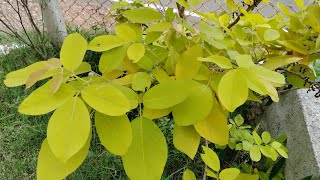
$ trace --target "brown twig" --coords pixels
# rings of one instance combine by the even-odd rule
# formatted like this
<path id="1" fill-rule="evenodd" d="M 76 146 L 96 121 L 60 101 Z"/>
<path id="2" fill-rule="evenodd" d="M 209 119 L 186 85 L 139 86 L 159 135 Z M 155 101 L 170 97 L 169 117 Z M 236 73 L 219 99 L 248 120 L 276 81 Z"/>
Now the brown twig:
<path id="1" fill-rule="evenodd" d="M 227 28 L 230 29 L 239 22 L 242 16 L 244 16 L 244 14 L 242 13 L 240 13 L 235 20 L 236 21 L 234 21 L 230 24 L 229 24 Z M 261 0 L 256 0 L 254 4 L 249 6 L 248 7 L 246 10 L 247 12 L 251 11 L 256 7 L 263 1 Z"/>

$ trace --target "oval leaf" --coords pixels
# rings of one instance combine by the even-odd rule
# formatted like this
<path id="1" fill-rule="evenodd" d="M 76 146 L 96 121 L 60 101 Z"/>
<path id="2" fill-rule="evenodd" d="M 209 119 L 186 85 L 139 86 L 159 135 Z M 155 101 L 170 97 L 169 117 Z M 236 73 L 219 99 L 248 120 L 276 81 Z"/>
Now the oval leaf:
<path id="1" fill-rule="evenodd" d="M 124 16 L 129 20 L 133 22 L 140 23 L 144 24 L 149 23 L 163 19 L 161 13 L 150 8 L 142 8 L 140 9 L 136 9 L 128 10 L 124 12 L 123 13 Z"/>
<path id="2" fill-rule="evenodd" d="M 235 70 L 231 70 L 224 75 L 220 81 L 218 88 L 218 95 L 221 102 L 228 111 L 232 112 L 238 107 L 243 104 L 244 104 L 248 97 L 248 87 L 247 83 L 245 79 L 239 71 Z"/>
<path id="3" fill-rule="evenodd" d="M 96 112 L 95 115 L 95 122 L 97 133 L 101 142 L 101 143 L 107 150 L 116 155 L 124 155 L 127 151 L 132 141 L 132 130 L 130 122 L 127 116 L 126 115 L 118 116 L 110 116 L 102 114 L 103 113 Z"/>
<path id="4" fill-rule="evenodd" d="M 239 174 L 240 174 L 240 170 L 236 168 L 229 168 L 222 170 L 219 175 L 220 180 L 232 180 L 236 179 Z"/>
<path id="5" fill-rule="evenodd" d="M 132 126 L 133 136 L 132 143 L 129 148 L 127 153 L 122 157 L 124 168 L 126 172 L 130 179 L 145 180 L 156 179 L 160 179 L 167 159 L 167 153 L 168 153 L 166 141 L 161 131 L 153 121 L 142 117 L 138 117 L 132 121 Z"/>
<path id="6" fill-rule="evenodd" d="M 210 112 L 211 108 L 212 108 L 213 100 L 211 89 L 208 86 L 198 83 L 193 82 L 195 83 L 193 83 L 195 87 L 192 88 L 190 93 L 188 97 L 182 102 L 174 106 L 173 105 L 172 111 L 174 120 L 177 125 L 182 126 L 186 126 L 194 124 L 206 118 Z"/>
<path id="7" fill-rule="evenodd" d="M 87 49 L 87 42 L 84 37 L 77 33 L 76 33 L 68 35 L 66 38 L 65 38 L 61 48 L 60 55 L 60 59 L 62 64 L 64 68 L 72 72 L 78 68 L 83 60 L 85 54 Z"/>
<path id="8" fill-rule="evenodd" d="M 196 180 L 196 176 L 195 175 L 191 170 L 187 169 L 186 169 L 183 174 L 183 180 Z"/>
<path id="9" fill-rule="evenodd" d="M 209 114 L 205 119 L 200 121 L 194 125 L 197 131 L 202 137 L 211 142 L 220 145 L 224 145 L 228 144 L 229 134 L 227 123 L 227 118 L 222 111 L 220 106 L 215 98 L 214 97 L 213 106 L 210 113 Z"/>
<path id="10" fill-rule="evenodd" d="M 40 87 L 30 94 L 20 105 L 18 109 L 19 112 L 23 114 L 30 115 L 40 115 L 45 114 L 54 110 L 62 105 L 70 99 L 74 94 L 74 90 L 70 85 L 66 84 L 61 84 L 61 85 L 58 91 L 55 94 L 50 90 L 51 80 L 44 85 Z"/>
<path id="11" fill-rule="evenodd" d="M 99 71 L 103 73 L 107 73 L 110 72 L 118 67 L 122 63 L 126 56 L 127 47 L 123 46 L 119 47 L 117 47 L 108 51 L 103 52 L 100 58 L 99 65 Z"/>
<path id="12" fill-rule="evenodd" d="M 86 143 L 84 147 L 77 153 L 66 162 L 64 163 L 57 159 L 51 150 L 48 143 L 47 139 L 44 140 L 42 144 L 38 158 L 37 165 L 37 179 L 40 180 L 50 180 L 63 179 L 70 174 L 76 170 L 83 162 L 87 156 L 89 150 L 91 138 L 91 131 L 90 133 L 90 137 L 88 138 Z"/>
<path id="13" fill-rule="evenodd" d="M 47 132 L 47 139 L 51 150 L 54 154 L 59 160 L 64 162 L 68 161 L 71 157 L 80 151 L 85 145 L 90 135 L 91 127 L 91 123 L 89 113 L 86 106 L 82 100 L 78 97 L 74 97 L 68 101 L 54 112 L 49 121 Z"/>
<path id="14" fill-rule="evenodd" d="M 152 109 L 165 109 L 173 106 L 180 103 L 186 99 L 189 94 L 188 88 L 189 89 L 191 85 L 191 81 L 181 81 L 175 80 L 177 81 L 166 81 L 155 86 L 146 92 L 143 98 L 143 102 L 146 107 Z"/>
<path id="15" fill-rule="evenodd" d="M 200 143 L 200 136 L 194 128 L 193 126 L 179 126 L 175 124 L 174 126 L 173 135 L 173 143 L 176 148 L 180 151 L 186 154 L 193 160 L 198 149 L 198 147 Z"/>
<path id="16" fill-rule="evenodd" d="M 130 47 L 128 49 L 127 54 L 128 58 L 132 60 L 135 64 L 136 63 L 144 56 L 145 52 L 145 48 L 143 44 L 139 43 L 137 43 L 130 45 Z"/>
<path id="17" fill-rule="evenodd" d="M 117 36 L 111 35 L 101 35 L 103 36 L 98 36 L 93 39 L 93 40 L 89 42 L 88 49 L 93 51 L 100 52 L 106 51 L 114 48 L 117 47 L 121 46 L 126 43 L 126 42 Z"/>
<path id="18" fill-rule="evenodd" d="M 207 147 L 203 146 L 204 154 L 201 154 L 201 156 L 202 160 L 206 163 L 205 164 L 215 171 L 219 172 L 220 170 L 220 162 L 219 158 L 215 152 L 211 149 Z"/>
<path id="19" fill-rule="evenodd" d="M 123 115 L 130 110 L 130 103 L 128 99 L 121 91 L 116 88 L 109 85 L 92 85 L 87 87 L 81 92 L 83 98 L 89 106 L 90 106 L 96 110 L 107 115 L 114 116 L 119 116 Z"/>

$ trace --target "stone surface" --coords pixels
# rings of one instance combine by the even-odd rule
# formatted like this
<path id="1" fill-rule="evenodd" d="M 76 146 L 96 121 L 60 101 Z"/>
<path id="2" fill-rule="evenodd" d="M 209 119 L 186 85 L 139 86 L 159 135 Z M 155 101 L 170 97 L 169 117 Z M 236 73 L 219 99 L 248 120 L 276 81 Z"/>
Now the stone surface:
<path id="1" fill-rule="evenodd" d="M 280 103 L 274 103 L 270 106 L 269 106 L 260 119 L 261 127 L 267 130 L 275 137 L 279 137 L 279 135 L 284 134 L 288 135 L 287 143 L 289 159 L 286 160 L 285 171 L 285 177 L 289 180 L 299 180 L 304 177 L 311 175 L 314 175 L 313 179 L 320 180 L 320 98 L 315 98 L 313 92 L 307 93 L 306 88 L 301 90 L 292 91 L 280 96 Z"/>

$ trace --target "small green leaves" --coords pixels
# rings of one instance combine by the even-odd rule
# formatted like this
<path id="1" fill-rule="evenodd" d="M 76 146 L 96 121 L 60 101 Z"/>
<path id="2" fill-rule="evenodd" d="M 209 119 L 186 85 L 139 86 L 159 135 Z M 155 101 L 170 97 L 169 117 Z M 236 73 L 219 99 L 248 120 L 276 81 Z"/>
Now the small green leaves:
<path id="1" fill-rule="evenodd" d="M 123 163 L 126 173 L 130 179 L 145 180 L 156 179 L 160 179 L 167 159 L 167 153 L 168 153 L 166 141 L 161 131 L 153 121 L 142 117 L 138 117 L 132 121 L 132 127 L 133 137 L 132 142 L 126 154 L 122 158 Z"/>
<path id="2" fill-rule="evenodd" d="M 183 180 L 196 180 L 196 176 L 195 175 L 191 170 L 187 169 L 186 169 L 183 174 Z"/>
<path id="3" fill-rule="evenodd" d="M 130 122 L 127 116 L 126 115 L 118 116 L 110 116 L 97 112 L 95 114 L 95 122 L 97 133 L 101 142 L 101 143 L 107 150 L 116 155 L 123 155 L 127 152 L 130 145 L 132 141 L 132 130 Z"/>
<path id="4" fill-rule="evenodd" d="M 136 9 L 128 10 L 124 12 L 123 13 L 124 16 L 129 20 L 133 22 L 140 23 L 144 24 L 149 23 L 163 19 L 161 13 L 150 8 L 142 8 L 140 9 Z"/>
<path id="5" fill-rule="evenodd" d="M 176 148 L 180 151 L 186 154 L 193 160 L 198 149 L 198 147 L 200 143 L 200 136 L 194 128 L 193 126 L 179 126 L 175 124 L 174 126 L 173 135 L 173 143 Z"/>
<path id="6" fill-rule="evenodd" d="M 232 68 L 232 64 L 229 59 L 223 56 L 215 55 L 210 56 L 205 58 L 198 58 L 197 60 L 204 62 L 212 62 L 218 65 L 220 68 L 225 69 L 230 69 Z"/>
<path id="7" fill-rule="evenodd" d="M 148 74 L 144 72 L 138 72 L 133 75 L 132 84 L 132 89 L 136 91 L 142 91 L 142 92 L 146 91 L 147 88 L 148 90 L 151 85 L 151 82 L 152 80 Z"/>
<path id="8" fill-rule="evenodd" d="M 130 45 L 130 47 L 128 49 L 127 54 L 129 58 L 130 59 L 135 63 L 136 63 L 144 56 L 145 52 L 145 48 L 143 44 L 139 43 L 137 43 Z"/>
<path id="9" fill-rule="evenodd" d="M 45 114 L 54 110 L 62 105 L 70 99 L 74 95 L 74 91 L 72 87 L 70 85 L 66 84 L 61 84 L 61 85 L 58 91 L 54 94 L 53 93 L 50 89 L 50 84 L 51 80 L 44 85 L 40 87 L 37 89 L 26 98 L 20 105 L 18 109 L 19 112 L 23 114 L 30 115 L 40 115 Z"/>
<path id="10" fill-rule="evenodd" d="M 280 38 L 280 34 L 277 30 L 271 29 L 267 29 L 264 33 L 264 40 L 267 41 L 272 41 L 276 40 Z"/>
<path id="11" fill-rule="evenodd" d="M 215 171 L 220 171 L 220 162 L 219 158 L 215 152 L 211 149 L 207 147 L 203 146 L 202 147 L 204 151 L 204 154 L 201 154 L 201 157 L 202 159 L 208 166 L 209 167 Z"/>
<path id="12" fill-rule="evenodd" d="M 86 103 L 92 107 L 96 110 L 107 115 L 112 116 L 119 116 L 123 115 L 130 110 L 130 103 L 127 97 L 118 89 L 117 88 L 110 85 L 90 85 L 92 86 L 87 86 L 82 92 L 82 96 Z"/>
<path id="13" fill-rule="evenodd" d="M 265 144 L 269 143 L 271 140 L 271 136 L 269 132 L 265 131 L 264 131 L 261 136 L 262 136 L 262 139 Z"/>
<path id="14" fill-rule="evenodd" d="M 87 110 L 86 106 L 79 97 L 72 98 L 63 105 L 56 110 L 51 117 L 48 125 L 47 136 L 48 143 L 52 152 L 59 160 L 63 162 L 67 162 L 70 158 L 81 150 L 85 145 L 90 135 L 91 129 L 91 123 L 88 110 Z"/>
<path id="15" fill-rule="evenodd" d="M 260 146 L 253 146 L 250 150 L 250 157 L 252 160 L 257 162 L 260 161 L 261 157 L 261 153 L 259 147 Z"/>
<path id="16" fill-rule="evenodd" d="M 125 41 L 117 36 L 111 35 L 101 35 L 103 36 L 99 36 L 95 37 L 92 41 L 91 40 L 88 46 L 88 50 L 96 51 L 97 52 L 101 52 L 109 50 L 114 48 L 117 47 L 121 46 L 126 43 Z"/>
<path id="17" fill-rule="evenodd" d="M 186 99 L 189 94 L 189 93 L 188 89 L 192 86 L 190 81 L 181 81 L 175 80 L 177 81 L 167 81 L 159 84 L 153 87 L 149 90 L 146 93 L 143 98 L 143 102 L 146 107 L 152 109 L 165 109 L 173 106 L 180 103 Z"/>
<path id="18" fill-rule="evenodd" d="M 256 143 L 256 144 L 261 145 L 262 144 L 262 140 L 259 135 L 258 135 L 256 131 L 253 132 L 253 137 Z"/>
<path id="19" fill-rule="evenodd" d="M 87 42 L 80 34 L 76 33 L 72 34 L 71 34 L 66 37 L 61 48 L 60 57 L 61 62 L 64 67 L 65 68 L 70 71 L 73 71 L 78 68 L 83 60 L 85 54 L 87 49 Z"/>
<path id="20" fill-rule="evenodd" d="M 244 104 L 247 99 L 248 95 L 248 85 L 241 73 L 237 70 L 231 70 L 224 75 L 220 81 L 218 88 L 218 95 L 221 102 L 228 111 L 232 112 L 238 107 L 243 104 Z"/>

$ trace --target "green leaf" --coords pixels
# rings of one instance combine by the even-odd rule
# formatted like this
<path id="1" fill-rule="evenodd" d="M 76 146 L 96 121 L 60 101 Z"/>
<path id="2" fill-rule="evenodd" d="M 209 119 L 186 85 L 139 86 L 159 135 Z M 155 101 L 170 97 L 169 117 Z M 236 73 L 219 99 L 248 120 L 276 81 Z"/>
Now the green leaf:
<path id="1" fill-rule="evenodd" d="M 201 57 L 197 59 L 198 61 L 207 62 L 211 62 L 217 64 L 220 68 L 225 69 L 230 69 L 232 68 L 232 64 L 229 59 L 223 56 L 215 55 L 213 55 L 205 58 L 201 58 Z"/>
<path id="2" fill-rule="evenodd" d="M 219 158 L 215 152 L 211 149 L 207 147 L 203 146 L 202 147 L 204 151 L 204 154 L 201 154 L 201 157 L 203 161 L 204 161 L 206 165 L 215 171 L 218 172 L 220 171 L 220 162 Z"/>
<path id="3" fill-rule="evenodd" d="M 142 8 L 140 9 L 136 9 L 128 10 L 124 12 L 123 13 L 124 16 L 129 20 L 133 22 L 145 24 L 160 20 L 162 19 L 162 17 L 161 13 L 150 8 Z"/>
<path id="4" fill-rule="evenodd" d="M 253 137 L 257 145 L 261 145 L 262 144 L 262 140 L 260 136 L 258 135 L 256 131 L 253 131 Z"/>
<path id="5" fill-rule="evenodd" d="M 212 37 L 217 40 L 223 40 L 225 36 L 222 30 L 218 28 L 212 26 L 206 23 L 207 22 L 200 21 L 199 26 L 199 28 L 200 32 L 209 37 L 212 38 Z"/>
<path id="6" fill-rule="evenodd" d="M 70 71 L 73 71 L 78 68 L 83 60 L 85 54 L 87 49 L 87 42 L 84 38 L 84 37 L 77 33 L 76 33 L 68 35 L 66 38 L 65 38 L 61 48 L 60 55 L 60 59 L 63 66 L 65 68 Z"/>
<path id="7" fill-rule="evenodd" d="M 146 31 L 147 33 L 152 32 L 163 32 L 169 30 L 172 26 L 172 24 L 168 22 L 158 22 L 160 23 L 156 23 L 152 25 L 148 28 L 147 29 Z"/>
<path id="8" fill-rule="evenodd" d="M 117 24 L 115 28 L 115 32 L 117 36 L 127 42 L 133 42 L 140 41 L 142 38 L 142 28 L 138 24 L 126 23 L 120 23 L 122 24 Z"/>
<path id="9" fill-rule="evenodd" d="M 306 10 L 307 14 L 306 12 L 307 17 L 304 19 L 307 21 L 308 25 L 310 25 L 313 29 L 319 33 L 320 33 L 320 21 L 318 17 L 320 16 L 320 6 L 315 4 L 310 4 L 307 8 Z"/>
<path id="10" fill-rule="evenodd" d="M 271 29 L 267 29 L 264 33 L 264 40 L 267 41 L 272 41 L 276 40 L 280 38 L 280 34 L 277 30 Z"/>
<path id="11" fill-rule="evenodd" d="M 86 143 L 84 147 L 77 153 L 66 162 L 65 163 L 56 158 L 49 146 L 47 139 L 44 140 L 41 146 L 40 152 L 38 157 L 37 166 L 37 179 L 40 180 L 50 180 L 63 179 L 70 174 L 76 170 L 84 161 L 88 153 L 90 145 L 91 135 L 91 131 L 90 133 L 90 137 L 88 138 Z"/>
<path id="12" fill-rule="evenodd" d="M 198 147 L 200 143 L 200 136 L 194 128 L 193 126 L 179 126 L 176 124 L 174 125 L 173 136 L 173 143 L 176 148 L 180 151 L 186 154 L 192 159 L 194 159 L 195 156 L 198 149 Z"/>
<path id="13" fill-rule="evenodd" d="M 49 121 L 47 132 L 47 140 L 51 150 L 58 159 L 63 162 L 67 162 L 70 158 L 81 150 L 85 145 L 90 135 L 91 129 L 91 123 L 89 113 L 87 107 L 81 99 L 77 97 L 72 97 L 74 98 L 68 100 L 66 103 L 61 106 L 54 112 Z"/>
<path id="14" fill-rule="evenodd" d="M 224 75 L 220 81 L 218 88 L 218 96 L 221 102 L 224 106 L 229 112 L 233 112 L 236 108 L 243 104 L 244 104 L 247 99 L 248 95 L 248 85 L 245 79 L 242 75 L 238 70 L 231 70 Z"/>
<path id="15" fill-rule="evenodd" d="M 299 8 L 300 6 L 301 10 L 304 6 L 304 0 L 294 0 L 294 1 Z"/>
<path id="16" fill-rule="evenodd" d="M 240 170 L 236 168 L 229 168 L 222 170 L 219 175 L 219 179 L 222 180 L 235 180 L 238 176 L 240 174 Z"/>
<path id="17" fill-rule="evenodd" d="M 216 174 L 212 171 L 210 169 L 206 168 L 205 171 L 206 171 L 206 175 L 210 177 L 216 178 L 217 179 L 218 178 Z"/>
<path id="18" fill-rule="evenodd" d="M 249 68 L 253 66 L 254 66 L 254 65 L 251 55 L 242 55 L 240 54 L 234 57 L 239 67 Z"/>
<path id="19" fill-rule="evenodd" d="M 222 110 L 217 100 L 214 97 L 213 102 L 213 106 L 210 113 L 209 114 L 206 118 L 200 121 L 194 125 L 197 131 L 202 137 L 211 142 L 220 145 L 226 145 L 228 142 L 229 137 L 229 133 L 227 123 L 227 118 L 222 111 Z"/>
<path id="20" fill-rule="evenodd" d="M 75 94 L 74 90 L 71 85 L 65 84 L 61 84 L 59 90 L 54 94 L 51 90 L 50 88 L 51 80 L 44 85 L 40 87 L 31 93 L 20 105 L 18 109 L 19 112 L 23 114 L 30 115 L 40 115 L 48 113 L 54 110 L 62 105 L 70 99 Z"/>
<path id="21" fill-rule="evenodd" d="M 262 139 L 265 144 L 268 144 L 271 140 L 271 136 L 269 132 L 265 131 L 262 133 Z"/>
<path id="22" fill-rule="evenodd" d="M 107 150 L 116 155 L 121 155 L 119 156 L 126 154 L 130 145 L 132 141 L 132 128 L 129 120 L 127 116 L 126 115 L 118 116 L 110 116 L 97 112 L 95 114 L 95 122 L 97 133 L 99 137 L 101 143 Z"/>
<path id="23" fill-rule="evenodd" d="M 171 113 L 171 108 L 163 109 L 151 109 L 144 107 L 143 110 L 143 117 L 145 117 L 151 119 L 156 119 L 169 115 L 170 111 Z"/>
<path id="24" fill-rule="evenodd" d="M 283 56 L 279 56 L 268 58 L 267 59 L 265 63 L 261 66 L 263 67 L 270 70 L 274 70 L 280 67 L 296 62 L 302 60 L 303 58 L 287 55 Z"/>
<path id="25" fill-rule="evenodd" d="M 277 148 L 276 151 L 283 157 L 287 159 L 288 158 L 288 154 L 281 148 Z"/>
<path id="26" fill-rule="evenodd" d="M 195 175 L 191 170 L 187 169 L 186 169 L 183 174 L 183 180 L 196 180 L 196 176 Z"/>
<path id="27" fill-rule="evenodd" d="M 255 66 L 252 68 L 259 77 L 267 81 L 281 85 L 284 85 L 285 83 L 285 79 L 284 75 L 281 74 L 274 71 L 272 71 L 260 66 Z"/>
<path id="28" fill-rule="evenodd" d="M 238 114 L 234 119 L 237 126 L 241 126 L 244 122 L 244 118 L 240 115 L 242 114 Z"/>
<path id="29" fill-rule="evenodd" d="M 179 2 L 179 4 L 187 9 L 190 9 L 190 7 L 186 0 L 175 0 L 178 4 Z"/>
<path id="30" fill-rule="evenodd" d="M 186 126 L 194 124 L 206 118 L 210 112 L 211 109 L 213 104 L 213 98 L 211 89 L 207 86 L 199 83 L 193 82 L 193 86 L 189 95 L 185 100 L 178 104 L 174 106 L 173 106 L 172 110 L 173 118 L 176 124 L 180 126 Z"/>
<path id="31" fill-rule="evenodd" d="M 122 39 L 117 36 L 111 35 L 101 35 L 96 37 L 91 41 L 90 42 L 87 49 L 90 50 L 97 52 L 101 52 L 109 50 L 114 48 L 117 47 L 124 45 L 126 42 Z"/>
<path id="32" fill-rule="evenodd" d="M 259 174 L 250 174 L 240 173 L 235 180 L 259 180 Z"/>
<path id="33" fill-rule="evenodd" d="M 294 40 L 284 40 L 282 41 L 278 40 L 277 42 L 281 45 L 291 50 L 295 51 L 304 55 L 308 55 L 309 53 L 309 51 L 307 50 L 305 46 L 304 46 L 300 43 Z"/>
<path id="34" fill-rule="evenodd" d="M 119 90 L 126 96 L 130 103 L 130 109 L 134 109 L 138 106 L 139 100 L 139 98 L 136 92 L 135 92 L 130 88 L 120 85 L 112 83 L 114 84 L 111 85 Z"/>
<path id="35" fill-rule="evenodd" d="M 162 34 L 162 32 L 148 32 L 146 35 L 145 42 L 146 44 L 150 44 L 158 40 Z"/>
<path id="36" fill-rule="evenodd" d="M 136 91 L 140 91 L 144 92 L 145 90 L 150 88 L 152 79 L 150 78 L 150 74 L 149 76 L 146 72 L 138 72 L 133 75 L 132 84 L 132 89 Z"/>
<path id="37" fill-rule="evenodd" d="M 186 99 L 189 94 L 190 93 L 188 89 L 192 86 L 191 81 L 187 81 L 177 80 L 175 81 L 166 81 L 155 86 L 148 90 L 145 94 L 143 98 L 143 103 L 147 108 L 154 109 L 165 109 L 173 106 L 180 103 Z"/>
<path id="38" fill-rule="evenodd" d="M 175 19 L 175 15 L 174 10 L 173 8 L 167 8 L 167 9 L 165 13 L 165 19 L 167 22 L 171 22 Z"/>
<path id="39" fill-rule="evenodd" d="M 241 72 L 241 73 L 246 80 L 247 82 L 248 87 L 252 90 L 262 95 L 266 95 L 268 91 L 267 90 L 266 86 L 263 80 L 259 77 L 258 76 L 256 72 L 250 68 L 238 68 L 238 71 Z"/>
<path id="40" fill-rule="evenodd" d="M 126 56 L 127 48 L 126 46 L 121 46 L 116 48 L 103 52 L 100 58 L 99 65 L 99 71 L 103 73 L 106 73 L 110 72 L 120 66 Z"/>
<path id="41" fill-rule="evenodd" d="M 166 163 L 168 151 L 166 141 L 161 131 L 153 121 L 142 117 L 138 117 L 132 121 L 132 127 L 133 137 L 132 142 L 126 154 L 122 158 L 123 163 L 126 173 L 130 179 L 145 180 L 156 179 L 160 179 L 163 172 L 164 167 Z"/>
<path id="42" fill-rule="evenodd" d="M 37 62 L 26 67 L 25 68 L 14 71 L 11 72 L 6 75 L 6 79 L 4 80 L 4 84 L 8 87 L 14 87 L 22 85 L 26 83 L 30 75 L 34 72 L 38 70 L 43 69 L 46 67 L 46 61 L 39 61 L 41 62 Z"/>
<path id="43" fill-rule="evenodd" d="M 276 141 L 275 141 L 271 143 L 271 146 L 275 149 L 277 149 L 281 147 L 281 143 L 280 143 Z"/>
<path id="44" fill-rule="evenodd" d="M 127 52 L 127 55 L 131 61 L 132 60 L 135 64 L 136 63 L 145 55 L 145 48 L 143 44 L 139 43 L 135 43 L 131 45 L 130 45 Z"/>
<path id="45" fill-rule="evenodd" d="M 171 80 L 169 76 L 165 70 L 161 68 L 157 68 L 157 69 L 152 70 L 152 73 L 153 75 L 159 83 L 166 82 L 164 81 L 169 81 Z"/>
<path id="46" fill-rule="evenodd" d="M 310 81 L 314 81 L 316 79 L 315 75 L 314 70 L 313 70 L 308 66 L 301 64 L 297 64 L 293 66 L 291 66 L 289 70 L 295 73 L 299 74 L 304 77 L 308 77 Z M 298 76 L 293 74 L 287 73 L 287 79 L 289 83 L 296 87 L 301 88 L 309 88 L 310 86 L 311 85 L 302 78 Z"/>
<path id="47" fill-rule="evenodd" d="M 200 45 L 197 44 L 190 48 L 181 55 L 176 65 L 175 73 L 177 81 L 178 80 L 182 80 L 182 79 L 186 80 L 190 80 L 195 76 L 196 76 L 200 68 L 201 64 L 197 59 L 198 57 L 202 57 L 203 55 L 202 49 Z"/>
<path id="48" fill-rule="evenodd" d="M 82 62 L 78 68 L 73 72 L 75 76 L 76 75 L 83 74 L 83 73 L 90 72 L 91 70 L 91 66 L 90 64 L 86 62 Z"/>
<path id="49" fill-rule="evenodd" d="M 118 89 L 112 86 L 108 85 L 90 85 L 85 88 L 81 93 L 83 98 L 89 106 L 100 112 L 110 116 L 119 116 L 123 115 L 130 110 L 130 103 L 127 97 Z"/>
<path id="50" fill-rule="evenodd" d="M 250 157 L 253 161 L 257 162 L 260 161 L 261 157 L 261 154 L 259 146 L 253 146 L 250 150 Z"/>

